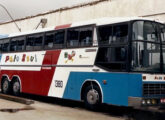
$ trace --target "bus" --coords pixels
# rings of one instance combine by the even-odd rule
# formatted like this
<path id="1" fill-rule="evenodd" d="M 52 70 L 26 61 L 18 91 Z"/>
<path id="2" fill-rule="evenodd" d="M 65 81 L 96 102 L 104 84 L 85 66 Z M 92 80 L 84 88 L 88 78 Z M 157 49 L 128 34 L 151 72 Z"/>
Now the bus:
<path id="1" fill-rule="evenodd" d="M 165 104 L 165 33 L 165 26 L 162 22 L 151 19 L 138 17 L 128 17 L 124 18 L 103 18 L 86 21 L 72 23 L 34 31 L 10 34 L 9 36 L 0 40 L 0 80 L 2 93 L 7 94 L 19 95 L 21 93 L 35 94 L 36 95 L 53 97 L 78 101 L 84 101 L 86 108 L 93 109 L 103 103 L 112 105 L 121 106 L 139 107 L 148 106 L 159 106 Z"/>

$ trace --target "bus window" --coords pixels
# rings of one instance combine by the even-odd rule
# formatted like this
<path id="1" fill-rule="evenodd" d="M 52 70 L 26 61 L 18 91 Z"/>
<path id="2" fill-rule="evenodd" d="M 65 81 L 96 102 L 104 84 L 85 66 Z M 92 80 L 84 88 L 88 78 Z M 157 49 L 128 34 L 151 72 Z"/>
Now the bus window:
<path id="1" fill-rule="evenodd" d="M 118 47 L 120 46 L 116 47 L 100 47 L 97 55 L 96 61 L 96 65 L 98 65 L 111 70 L 120 70 L 125 69 L 126 71 L 126 62 L 127 56 L 126 58 L 127 54 L 127 48 L 123 46 Z"/>
<path id="2" fill-rule="evenodd" d="M 99 39 L 99 45 L 106 45 L 119 43 L 119 44 L 123 43 L 127 43 L 128 39 L 128 24 L 119 24 L 121 25 L 117 25 L 111 26 L 113 25 L 102 26 L 98 27 Z"/>
<path id="3" fill-rule="evenodd" d="M 77 28 L 73 28 L 75 29 L 69 29 L 67 32 L 67 46 L 70 47 L 78 47 L 79 41 L 79 29 Z"/>
<path id="4" fill-rule="evenodd" d="M 17 49 L 17 40 L 13 38 L 12 40 L 11 38 L 10 47 L 10 51 L 16 51 Z"/>
<path id="5" fill-rule="evenodd" d="M 2 52 L 3 42 L 3 40 L 0 40 L 0 52 Z"/>
<path id="6" fill-rule="evenodd" d="M 115 25 L 113 28 L 113 40 L 112 41 L 116 43 L 126 43 L 128 40 L 128 24 L 123 24 L 121 25 Z"/>
<path id="7" fill-rule="evenodd" d="M 86 46 L 91 46 L 92 44 L 93 28 L 92 26 L 87 26 L 89 27 L 74 28 L 68 30 L 67 35 L 67 46 L 70 47 L 74 47 L 83 46 L 81 47 Z"/>
<path id="8" fill-rule="evenodd" d="M 79 38 L 80 46 L 91 46 L 92 44 L 92 35 L 93 31 L 92 33 L 92 27 L 86 27 L 84 28 L 80 28 L 80 34 Z"/>
<path id="9" fill-rule="evenodd" d="M 158 39 L 157 28 L 157 24 L 152 22 L 144 21 L 138 21 L 134 23 L 133 26 L 132 39 L 135 40 L 142 40 L 156 42 L 160 42 L 160 39 Z"/>
<path id="10" fill-rule="evenodd" d="M 19 39 L 18 37 L 17 50 L 18 51 L 23 51 L 24 49 L 25 41 L 25 37 L 20 37 Z"/>
<path id="11" fill-rule="evenodd" d="M 132 37 L 133 41 L 132 42 L 132 55 L 131 70 L 135 71 L 156 72 L 160 72 L 161 70 L 160 55 L 161 57 L 160 51 L 161 53 L 160 43 L 160 39 L 158 39 L 158 36 L 157 25 L 155 22 L 141 21 L 137 21 L 133 23 L 132 34 L 133 32 Z"/>
<path id="12" fill-rule="evenodd" d="M 9 39 L 4 39 L 3 42 L 2 51 L 4 52 L 8 52 L 9 50 Z"/>
<path id="13" fill-rule="evenodd" d="M 35 35 L 34 38 L 34 50 L 41 50 L 42 48 L 43 38 L 43 34 L 37 34 L 39 35 Z"/>
<path id="14" fill-rule="evenodd" d="M 61 31 L 56 31 L 55 34 L 55 38 L 53 43 L 55 48 L 63 48 L 64 46 L 64 45 L 65 31 L 63 30 L 59 30 Z"/>
<path id="15" fill-rule="evenodd" d="M 43 38 L 43 34 L 37 34 L 39 35 L 35 35 L 29 36 L 27 37 L 26 46 L 26 50 L 31 50 L 29 51 L 34 50 L 41 50 L 42 48 Z"/>
<path id="16" fill-rule="evenodd" d="M 34 37 L 30 36 L 28 36 L 26 42 L 26 50 L 30 51 L 33 50 L 34 42 L 35 38 L 34 40 Z"/>
<path id="17" fill-rule="evenodd" d="M 53 48 L 54 34 L 56 33 L 53 32 L 49 32 L 51 33 L 46 33 L 45 38 L 44 48 L 47 49 L 49 49 Z"/>
<path id="18" fill-rule="evenodd" d="M 102 26 L 98 28 L 99 36 L 99 43 L 100 45 L 104 45 L 108 44 L 112 42 L 112 26 Z"/>

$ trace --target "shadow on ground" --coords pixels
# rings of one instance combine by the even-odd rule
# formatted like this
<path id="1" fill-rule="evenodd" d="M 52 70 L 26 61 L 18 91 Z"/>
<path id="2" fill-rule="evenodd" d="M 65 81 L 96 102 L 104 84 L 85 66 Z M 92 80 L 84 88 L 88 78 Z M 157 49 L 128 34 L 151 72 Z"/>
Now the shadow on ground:
<path id="1" fill-rule="evenodd" d="M 128 107 L 123 107 L 108 105 L 104 104 L 100 106 L 99 108 L 100 109 L 93 111 L 97 113 L 97 112 L 108 115 L 116 117 L 124 118 L 126 120 L 165 120 L 165 111 L 164 107 L 163 110 L 159 111 L 160 110 L 154 111 L 147 109 L 135 109 Z M 70 100 L 54 98 L 50 97 L 46 97 L 34 95 L 28 94 L 22 94 L 21 97 L 22 97 L 38 101 L 51 104 L 57 105 L 79 109 L 86 110 L 86 109 L 83 102 Z"/>

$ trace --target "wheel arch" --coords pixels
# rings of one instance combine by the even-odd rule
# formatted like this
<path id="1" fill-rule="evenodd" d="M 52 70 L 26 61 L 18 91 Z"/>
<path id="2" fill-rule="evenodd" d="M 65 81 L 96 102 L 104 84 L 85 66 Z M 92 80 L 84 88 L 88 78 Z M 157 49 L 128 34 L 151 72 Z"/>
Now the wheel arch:
<path id="1" fill-rule="evenodd" d="M 100 84 L 97 80 L 93 79 L 88 79 L 84 81 L 82 85 L 80 91 L 80 96 L 81 94 L 80 99 L 80 100 L 84 100 L 83 95 L 83 93 L 86 87 L 91 85 L 91 81 L 92 83 L 93 84 L 97 85 L 100 89 L 102 99 L 101 100 L 102 104 L 103 102 L 103 97 L 104 99 L 103 95 L 104 96 L 102 88 Z"/>

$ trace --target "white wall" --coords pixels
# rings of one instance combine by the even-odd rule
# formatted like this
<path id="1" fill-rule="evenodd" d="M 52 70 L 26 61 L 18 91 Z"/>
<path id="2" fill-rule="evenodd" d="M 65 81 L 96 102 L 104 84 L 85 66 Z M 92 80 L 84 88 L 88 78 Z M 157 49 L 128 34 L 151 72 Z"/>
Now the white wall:
<path id="1" fill-rule="evenodd" d="M 40 21 L 41 18 L 46 18 L 49 20 L 48 21 L 45 27 L 50 27 L 58 25 L 73 23 L 73 22 L 86 20 L 104 17 L 110 17 L 137 16 L 142 16 L 160 13 L 162 13 L 164 14 L 151 16 L 153 18 L 165 21 L 165 14 L 162 12 L 165 12 L 165 6 L 164 8 L 165 2 L 165 0 L 108 0 L 110 1 L 105 1 L 98 4 L 85 6 L 83 7 L 78 7 L 76 8 L 53 13 L 41 16 L 38 16 L 27 19 L 17 21 L 17 23 L 21 29 L 23 31 L 27 31 L 34 30 L 37 25 Z M 19 32 L 14 23 L 8 23 L 6 24 L 1 24 L 0 27 L 0 33 L 3 34 L 8 34 L 12 33 Z"/>

